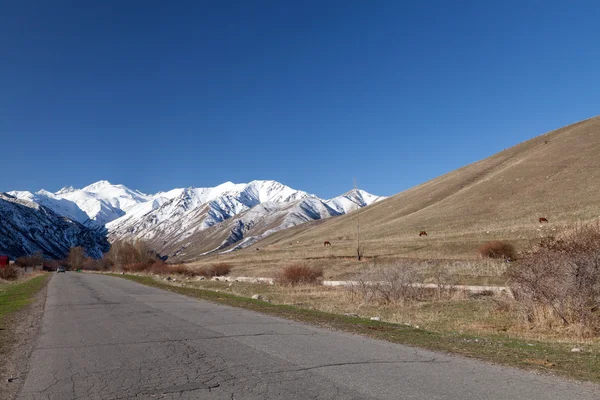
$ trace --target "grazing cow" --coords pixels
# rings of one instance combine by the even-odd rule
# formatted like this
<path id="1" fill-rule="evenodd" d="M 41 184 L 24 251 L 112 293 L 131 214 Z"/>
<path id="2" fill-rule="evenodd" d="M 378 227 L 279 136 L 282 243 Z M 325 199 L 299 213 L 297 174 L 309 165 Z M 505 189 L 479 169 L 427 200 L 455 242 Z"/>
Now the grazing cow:
<path id="1" fill-rule="evenodd" d="M 428 236 L 427 232 L 425 231 L 421 231 L 419 234 L 419 236 Z"/>
<path id="2" fill-rule="evenodd" d="M 330 246 L 331 246 L 331 243 L 328 241 L 324 241 L 324 245 L 325 247 Z"/>
<path id="3" fill-rule="evenodd" d="M 541 217 L 539 219 L 539 223 L 548 223 L 548 222 L 547 218 Z"/>

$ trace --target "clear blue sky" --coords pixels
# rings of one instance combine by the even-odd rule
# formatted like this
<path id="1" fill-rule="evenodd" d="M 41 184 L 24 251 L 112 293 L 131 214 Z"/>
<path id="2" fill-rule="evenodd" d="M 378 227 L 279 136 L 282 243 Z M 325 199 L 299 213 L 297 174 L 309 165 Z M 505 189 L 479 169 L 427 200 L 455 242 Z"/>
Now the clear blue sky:
<path id="1" fill-rule="evenodd" d="M 391 195 L 550 130 L 600 114 L 600 7 L 596 1 L 321 1 L 27 1 L 2 2 L 0 17 L 0 139 L 3 163 L 0 175 L 0 190 L 57 190 L 66 184 L 80 187 L 104 179 L 149 193 L 183 186 L 212 186 L 225 181 L 246 182 L 255 179 L 273 179 L 327 198 L 351 189 L 354 176 L 361 188 L 380 195 Z"/>

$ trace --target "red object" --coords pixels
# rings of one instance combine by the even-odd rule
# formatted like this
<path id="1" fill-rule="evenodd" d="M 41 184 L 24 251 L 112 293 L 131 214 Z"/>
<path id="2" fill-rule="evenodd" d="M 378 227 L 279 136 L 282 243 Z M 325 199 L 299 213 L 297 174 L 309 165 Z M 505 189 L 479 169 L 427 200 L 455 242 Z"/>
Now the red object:
<path id="1" fill-rule="evenodd" d="M 4 268 L 9 265 L 9 260 L 8 256 L 0 256 L 0 268 Z"/>

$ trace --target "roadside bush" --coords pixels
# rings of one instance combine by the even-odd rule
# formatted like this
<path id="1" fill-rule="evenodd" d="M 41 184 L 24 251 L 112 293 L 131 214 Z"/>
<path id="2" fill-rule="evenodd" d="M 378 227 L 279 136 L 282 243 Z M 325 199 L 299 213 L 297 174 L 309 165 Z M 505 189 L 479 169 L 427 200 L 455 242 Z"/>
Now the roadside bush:
<path id="1" fill-rule="evenodd" d="M 0 279 L 9 280 L 17 280 L 19 275 L 18 270 L 14 267 L 9 265 L 3 268 L 0 268 Z"/>
<path id="2" fill-rule="evenodd" d="M 212 276 L 216 276 L 216 277 L 229 275 L 232 269 L 230 265 L 226 263 L 220 263 L 212 265 L 209 269 L 208 269 L 211 275 Z"/>
<path id="3" fill-rule="evenodd" d="M 87 258 L 84 263 L 83 268 L 84 269 L 92 271 L 106 271 L 111 269 L 111 265 L 109 261 L 106 258 L 98 259 Z"/>
<path id="4" fill-rule="evenodd" d="M 517 262 L 508 268 L 507 273 L 516 300 L 520 303 L 526 322 L 548 328 L 554 328 L 564 325 L 581 336 L 592 336 L 600 334 L 600 225 L 585 225 L 561 235 L 559 239 L 549 239 L 537 244 Z"/>
<path id="5" fill-rule="evenodd" d="M 44 262 L 44 258 L 41 252 L 39 251 L 31 255 L 24 256 L 17 258 L 15 262 L 16 265 L 25 268 L 34 268 L 43 265 Z"/>
<path id="6" fill-rule="evenodd" d="M 417 285 L 413 284 L 421 283 L 422 279 L 416 268 L 403 262 L 399 262 L 390 266 L 374 267 L 357 280 L 357 283 L 348 287 L 352 298 L 357 298 L 364 303 L 393 304 L 402 304 L 408 300 L 415 300 L 423 296 L 423 289 Z"/>
<path id="7" fill-rule="evenodd" d="M 302 264 L 292 264 L 281 269 L 278 273 L 275 279 L 275 282 L 282 285 L 314 284 L 318 284 L 323 277 L 323 270 L 320 268 L 309 267 Z"/>
<path id="8" fill-rule="evenodd" d="M 500 241 L 491 241 L 481 245 L 477 251 L 478 255 L 483 258 L 500 258 L 510 260 L 514 260 L 516 257 L 516 253 L 515 249 L 513 245 L 509 243 Z"/>
<path id="9" fill-rule="evenodd" d="M 123 271 L 129 273 L 136 273 L 149 272 L 153 265 L 153 263 L 143 262 L 137 262 L 139 263 L 135 263 L 124 265 L 122 267 Z"/>

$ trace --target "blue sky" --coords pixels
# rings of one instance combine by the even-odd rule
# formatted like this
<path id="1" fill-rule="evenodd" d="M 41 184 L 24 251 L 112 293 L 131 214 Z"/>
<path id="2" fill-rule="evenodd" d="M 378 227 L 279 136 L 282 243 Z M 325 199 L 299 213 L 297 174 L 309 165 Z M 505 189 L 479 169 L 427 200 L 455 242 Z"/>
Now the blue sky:
<path id="1" fill-rule="evenodd" d="M 273 179 L 323 197 L 332 197 L 351 189 L 354 177 L 361 188 L 380 195 L 391 195 L 553 129 L 600 114 L 600 23 L 600 8 L 595 1 L 424 1 L 412 2 L 390 1 L 245 1 L 177 2 L 131 1 L 44 1 L 3 2 L 0 17 L 0 141 L 4 163 L 0 172 L 0 191 L 45 189 L 55 191 L 66 185 L 80 187 L 104 179 L 149 193 L 183 186 L 212 186 L 225 181 L 246 182 L 255 179 Z"/>

